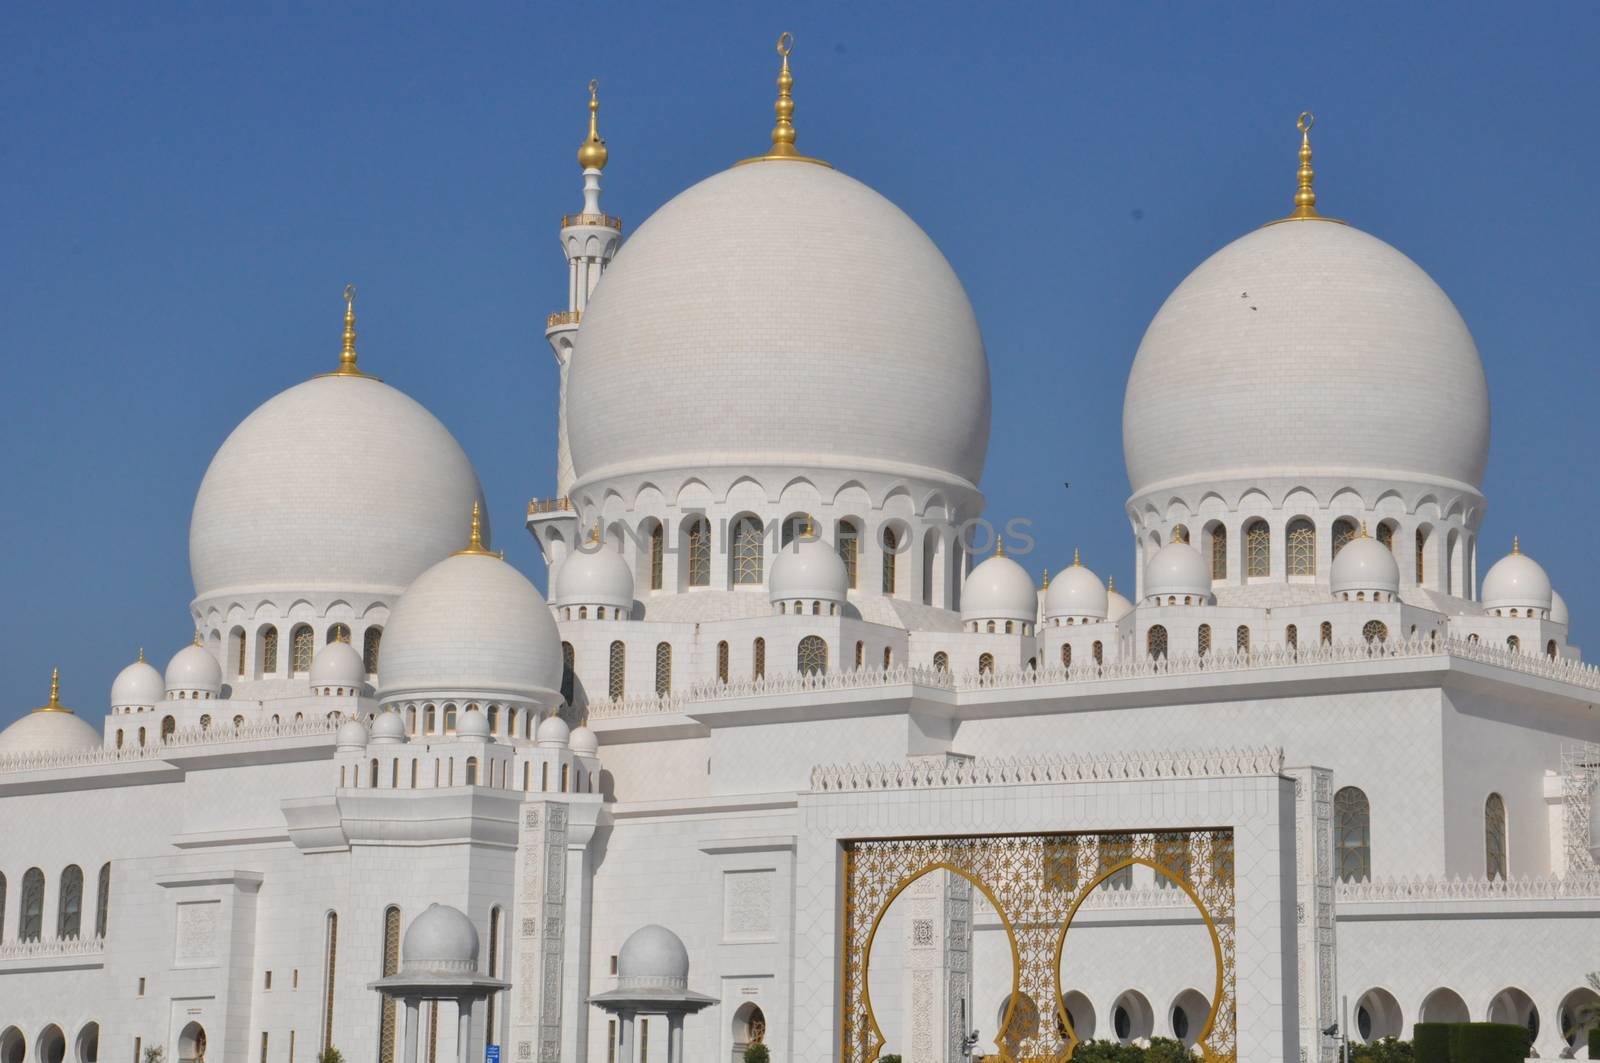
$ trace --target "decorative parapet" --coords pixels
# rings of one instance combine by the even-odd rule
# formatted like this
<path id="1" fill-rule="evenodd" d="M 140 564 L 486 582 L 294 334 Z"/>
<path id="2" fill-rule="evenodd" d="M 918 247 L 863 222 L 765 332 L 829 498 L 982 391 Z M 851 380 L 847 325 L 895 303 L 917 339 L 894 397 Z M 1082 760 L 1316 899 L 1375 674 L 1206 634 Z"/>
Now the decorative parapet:
<path id="1" fill-rule="evenodd" d="M 1499 879 L 1419 877 L 1400 877 L 1358 882 L 1339 882 L 1335 887 L 1337 901 L 1342 904 L 1450 901 L 1586 899 L 1600 898 L 1600 873 L 1575 876 L 1546 876 Z"/>
<path id="2" fill-rule="evenodd" d="M 622 227 L 622 222 L 620 218 L 600 213 L 581 213 L 570 215 L 564 215 L 562 219 L 562 228 L 585 226 L 595 226 L 609 228 L 620 231 Z"/>
<path id="3" fill-rule="evenodd" d="M 569 497 L 564 496 L 545 499 L 534 499 L 529 502 L 527 512 L 528 518 L 547 513 L 573 511 L 573 506 Z"/>
<path id="4" fill-rule="evenodd" d="M 103 955 L 105 950 L 104 938 L 88 937 L 29 940 L 0 943 L 0 961 L 74 957 Z"/>
<path id="5" fill-rule="evenodd" d="M 547 318 L 547 330 L 569 325 L 581 324 L 582 310 L 568 310 L 551 313 Z"/>
<path id="6" fill-rule="evenodd" d="M 812 792 L 849 792 L 1023 784 L 1158 780 L 1275 775 L 1284 768 L 1281 748 L 1261 748 L 1080 756 L 1074 757 L 1051 756 L 986 759 L 953 762 L 928 760 L 878 764 L 818 765 L 811 774 Z"/>
<path id="7" fill-rule="evenodd" d="M 948 690 L 955 688 L 951 673 L 931 668 L 900 666 L 885 670 L 863 669 L 846 672 L 819 674 L 786 673 L 770 677 L 729 682 L 713 681 L 694 685 L 683 692 L 660 696 L 648 695 L 590 702 L 587 711 L 590 719 L 606 719 L 683 712 L 688 704 L 743 698 L 802 693 L 855 690 L 898 685 L 912 685 Z"/>
<path id="8" fill-rule="evenodd" d="M 103 748 L 86 750 L 0 755 L 0 774 L 26 771 L 88 766 L 100 766 L 166 759 L 176 750 L 239 742 L 332 734 L 343 720 L 337 714 L 333 719 L 323 718 L 275 723 L 268 721 L 234 727 L 226 723 L 218 723 L 208 728 L 185 728 L 145 747 Z"/>

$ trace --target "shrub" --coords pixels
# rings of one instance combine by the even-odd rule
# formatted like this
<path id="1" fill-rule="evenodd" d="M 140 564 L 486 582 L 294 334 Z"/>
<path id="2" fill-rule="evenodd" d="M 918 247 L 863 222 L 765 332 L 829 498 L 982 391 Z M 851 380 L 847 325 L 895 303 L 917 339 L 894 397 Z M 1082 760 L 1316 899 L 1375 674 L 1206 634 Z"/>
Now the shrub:
<path id="1" fill-rule="evenodd" d="M 1351 1046 L 1349 1059 L 1350 1063 L 1411 1063 L 1417 1058 L 1411 1043 L 1392 1037 L 1388 1037 L 1366 1044 L 1356 1044 Z"/>
<path id="2" fill-rule="evenodd" d="M 1589 1030 L 1588 1039 L 1589 1055 L 1590 1059 L 1600 1059 L 1600 1026 Z"/>
<path id="3" fill-rule="evenodd" d="M 1192 1063 L 1197 1056 L 1182 1041 L 1161 1037 L 1153 1037 L 1143 1054 L 1144 1063 Z"/>
<path id="4" fill-rule="evenodd" d="M 331 1045 L 319 1053 L 317 1057 L 318 1063 L 343 1063 L 342 1053 L 336 1048 Z"/>
<path id="5" fill-rule="evenodd" d="M 743 1053 L 743 1063 L 769 1063 L 770 1055 L 767 1045 L 756 1043 L 747 1045 Z M 892 1059 L 898 1061 L 899 1056 L 890 1056 L 881 1058 L 887 1060 Z"/>
<path id="6" fill-rule="evenodd" d="M 1451 1024 L 1449 1041 L 1450 1063 L 1521 1063 L 1527 1058 L 1530 1042 L 1529 1029 L 1513 1024 L 1480 1022 Z"/>
<path id="7" fill-rule="evenodd" d="M 1414 1056 L 1417 1063 L 1450 1063 L 1450 1024 L 1442 1023 L 1416 1023 L 1413 1029 L 1413 1040 Z"/>
<path id="8" fill-rule="evenodd" d="M 881 1055 L 878 1060 L 878 1063 L 902 1063 L 902 1057 L 898 1054 Z"/>
<path id="9" fill-rule="evenodd" d="M 144 1049 L 144 1059 L 143 1063 L 163 1063 L 164 1057 L 164 1048 L 161 1046 L 151 1046 Z"/>
<path id="10" fill-rule="evenodd" d="M 1110 1040 L 1095 1040 L 1080 1043 L 1072 1058 L 1075 1063 L 1145 1063 L 1146 1057 L 1143 1049 L 1133 1045 L 1126 1045 Z"/>

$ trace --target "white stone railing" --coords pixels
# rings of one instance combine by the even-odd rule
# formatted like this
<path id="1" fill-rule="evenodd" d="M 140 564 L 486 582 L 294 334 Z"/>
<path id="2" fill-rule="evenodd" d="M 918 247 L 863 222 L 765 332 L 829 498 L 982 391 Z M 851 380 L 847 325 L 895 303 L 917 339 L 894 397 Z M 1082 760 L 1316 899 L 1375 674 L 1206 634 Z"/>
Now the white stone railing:
<path id="1" fill-rule="evenodd" d="M 1107 910 L 1194 907 L 1193 903 L 1184 889 L 1175 886 L 1168 888 L 1123 889 L 1119 888 L 1095 888 L 1083 902 L 1079 910 Z"/>
<path id="2" fill-rule="evenodd" d="M 954 678 L 948 672 L 922 667 L 900 666 L 886 670 L 863 669 L 844 672 L 818 674 L 786 673 L 758 679 L 746 679 L 729 682 L 715 681 L 693 685 L 683 692 L 660 696 L 643 695 L 614 700 L 591 701 L 586 709 L 591 720 L 682 712 L 688 704 L 740 698 L 788 694 L 852 690 L 906 684 L 945 689 L 954 688 Z"/>
<path id="3" fill-rule="evenodd" d="M 1284 755 L 1280 748 L 1262 748 L 1073 757 L 1050 755 L 1031 757 L 953 761 L 927 760 L 877 764 L 818 765 L 811 774 L 811 789 L 815 792 L 849 792 L 1094 781 L 1145 780 L 1271 775 L 1281 773 Z"/>
<path id="4" fill-rule="evenodd" d="M 1431 901 L 1591 899 L 1600 898 L 1600 875 L 1564 876 L 1544 876 L 1502 879 L 1422 877 L 1398 877 L 1359 882 L 1340 882 L 1335 885 L 1336 900 L 1342 904 Z"/>
<path id="5" fill-rule="evenodd" d="M 158 738 L 145 746 L 104 747 L 95 749 L 0 755 L 0 774 L 15 772 L 69 767 L 94 766 L 163 759 L 176 749 L 267 739 L 332 734 L 343 720 L 318 718 L 305 721 L 261 722 L 234 727 L 228 721 L 217 722 L 208 728 L 195 727 L 177 731 L 163 739 Z"/>
<path id="6" fill-rule="evenodd" d="M 103 955 L 105 948 L 104 939 L 92 936 L 72 938 L 22 940 L 0 943 L 0 961 L 12 960 Z"/>

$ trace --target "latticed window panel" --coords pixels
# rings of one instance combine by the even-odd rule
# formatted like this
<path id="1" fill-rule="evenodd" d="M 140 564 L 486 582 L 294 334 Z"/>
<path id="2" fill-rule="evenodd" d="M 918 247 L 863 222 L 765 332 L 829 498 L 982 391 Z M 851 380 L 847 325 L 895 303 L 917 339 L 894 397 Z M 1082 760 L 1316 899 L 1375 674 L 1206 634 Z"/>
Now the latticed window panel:
<path id="1" fill-rule="evenodd" d="M 1486 875 L 1490 880 L 1508 878 L 1507 826 L 1505 805 L 1502 797 L 1497 793 L 1491 793 L 1485 803 L 1485 841 Z"/>
<path id="2" fill-rule="evenodd" d="M 1129 835 L 1106 835 L 1101 837 L 1099 848 L 1099 871 L 1103 874 L 1120 864 L 1131 859 L 1134 855 L 1133 840 Z M 1128 889 L 1132 887 L 1133 878 L 1131 866 L 1122 866 L 1103 879 L 1101 889 Z"/>
<path id="3" fill-rule="evenodd" d="M 821 675 L 827 671 L 827 648 L 825 640 L 818 636 L 812 635 L 800 640 L 797 650 L 797 667 L 801 674 L 810 675 Z"/>
<path id="4" fill-rule="evenodd" d="M 657 645 L 655 653 L 655 691 L 657 695 L 664 696 L 671 693 L 672 685 L 672 648 L 670 643 L 662 642 Z"/>
<path id="5" fill-rule="evenodd" d="M 1353 521 L 1346 519 L 1339 519 L 1332 526 L 1332 556 L 1336 557 L 1343 547 L 1358 536 L 1357 527 Z"/>
<path id="6" fill-rule="evenodd" d="M 995 667 L 994 656 L 990 653 L 984 653 L 980 655 L 978 665 L 980 674 L 993 674 Z"/>
<path id="7" fill-rule="evenodd" d="M 382 973 L 385 977 L 398 973 L 400 960 L 401 916 L 399 907 L 391 906 L 385 910 L 382 962 Z M 383 994 L 380 1013 L 379 1058 L 380 1063 L 394 1063 L 396 1055 L 396 1000 Z"/>
<path id="8" fill-rule="evenodd" d="M 1227 576 L 1227 532 L 1223 526 L 1218 525 L 1211 530 L 1211 574 L 1213 580 L 1224 580 Z"/>
<path id="9" fill-rule="evenodd" d="M 63 871 L 59 889 L 57 924 L 57 935 L 59 939 L 77 938 L 81 931 L 83 890 L 83 877 L 81 869 L 75 865 L 70 865 Z"/>
<path id="10" fill-rule="evenodd" d="M 621 699 L 625 693 L 626 648 L 622 640 L 611 642 L 609 650 L 608 669 L 608 697 L 614 700 Z"/>
<path id="11" fill-rule="evenodd" d="M 1104 650 L 1103 643 L 1098 640 L 1093 643 L 1092 650 L 1092 656 L 1095 664 L 1099 665 L 1104 663 Z"/>
<path id="12" fill-rule="evenodd" d="M 1061 664 L 1063 668 L 1070 668 L 1072 661 L 1072 648 L 1070 644 L 1063 644 L 1061 651 Z"/>
<path id="13" fill-rule="evenodd" d="M 25 873 L 22 882 L 19 934 L 19 938 L 24 941 L 38 940 L 42 937 L 44 894 L 45 885 L 43 873 L 39 868 L 32 868 Z"/>
<path id="14" fill-rule="evenodd" d="M 1147 655 L 1152 658 L 1165 658 L 1168 653 L 1168 636 L 1165 627 L 1161 625 L 1152 625 L 1147 632 Z"/>
<path id="15" fill-rule="evenodd" d="M 764 678 L 766 659 L 766 644 L 764 638 L 757 638 L 753 641 L 752 650 L 752 673 L 754 678 Z"/>
<path id="16" fill-rule="evenodd" d="M 1314 576 L 1316 572 L 1316 535 L 1315 528 L 1309 520 L 1297 519 L 1288 526 L 1286 538 L 1286 568 L 1288 576 Z"/>
<path id="17" fill-rule="evenodd" d="M 1154 861 L 1159 867 L 1172 871 L 1173 875 L 1157 873 L 1155 877 L 1157 888 L 1179 888 L 1179 882 L 1190 878 L 1189 835 L 1177 832 L 1155 834 L 1153 843 Z"/>
<path id="18" fill-rule="evenodd" d="M 664 571 L 664 559 L 665 533 L 663 524 L 657 523 L 651 529 L 649 539 L 650 573 L 650 590 L 659 590 L 663 589 Z"/>
<path id="19" fill-rule="evenodd" d="M 382 627 L 370 627 L 364 632 L 363 643 L 363 663 L 366 674 L 371 675 L 376 675 L 378 671 L 382 633 Z"/>
<path id="20" fill-rule="evenodd" d="M 708 586 L 710 581 L 711 547 L 709 522 L 702 517 L 697 517 L 691 522 L 688 534 L 688 582 L 691 587 L 699 587 Z"/>
<path id="21" fill-rule="evenodd" d="M 1370 829 L 1370 805 L 1364 792 L 1355 787 L 1344 787 L 1334 794 L 1335 846 L 1335 861 L 1337 873 L 1341 881 L 1356 882 L 1369 880 L 1371 876 Z"/>
<path id="22" fill-rule="evenodd" d="M 261 668 L 263 673 L 267 674 L 276 673 L 278 665 L 278 630 L 274 627 L 269 627 L 262 633 L 262 653 Z"/>
<path id="23" fill-rule="evenodd" d="M 720 681 L 725 682 L 729 681 L 729 660 L 730 656 L 729 645 L 726 641 L 720 641 L 717 648 L 717 676 Z"/>
<path id="24" fill-rule="evenodd" d="M 1389 523 L 1380 523 L 1377 528 L 1375 538 L 1386 548 L 1393 550 L 1393 545 L 1395 526 Z"/>
<path id="25" fill-rule="evenodd" d="M 842 521 L 838 524 L 836 549 L 844 564 L 847 575 L 847 584 L 850 589 L 857 589 L 859 543 L 859 531 L 851 521 Z"/>
<path id="26" fill-rule="evenodd" d="M 1203 624 L 1199 626 L 1197 633 L 1197 649 L 1200 656 L 1206 655 L 1211 650 L 1211 629 L 1209 624 Z"/>
<path id="27" fill-rule="evenodd" d="M 1386 624 L 1377 620 L 1370 620 L 1363 626 L 1363 639 L 1369 643 L 1386 641 L 1388 633 Z"/>
<path id="28" fill-rule="evenodd" d="M 1321 644 L 1326 645 L 1330 645 L 1333 640 L 1333 627 L 1331 622 L 1323 621 L 1320 626 L 1319 637 Z"/>
<path id="29" fill-rule="evenodd" d="M 311 667 L 314 654 L 314 635 L 310 626 L 302 625 L 294 630 L 292 638 L 292 671 L 297 674 L 309 672 Z"/>
<path id="30" fill-rule="evenodd" d="M 351 638 L 351 632 L 349 627 L 342 623 L 336 623 L 329 628 L 326 634 L 326 642 L 329 644 L 336 642 L 349 642 Z"/>
<path id="31" fill-rule="evenodd" d="M 753 515 L 743 515 L 736 519 L 733 526 L 732 583 L 736 586 L 760 585 L 763 578 L 763 552 L 762 531 L 760 523 Z"/>
<path id="32" fill-rule="evenodd" d="M 933 657 L 933 666 L 937 672 L 949 672 L 949 660 L 948 653 L 944 651 L 937 651 Z"/>
<path id="33" fill-rule="evenodd" d="M 856 641 L 854 649 L 854 668 L 858 671 L 864 667 L 865 653 L 863 641 Z"/>
<path id="34" fill-rule="evenodd" d="M 1420 585 L 1424 583 L 1425 573 L 1425 556 L 1427 540 L 1426 532 L 1419 528 L 1415 535 L 1415 582 Z"/>
<path id="35" fill-rule="evenodd" d="M 1270 549 L 1271 537 L 1269 525 L 1263 520 L 1257 520 L 1248 525 L 1245 535 L 1246 561 L 1246 576 L 1251 577 L 1269 577 L 1271 568 Z"/>
<path id="36" fill-rule="evenodd" d="M 890 595 L 895 594 L 897 582 L 897 553 L 900 543 L 900 536 L 897 530 L 887 526 L 882 533 L 883 550 L 882 555 L 882 593 Z"/>
<path id="37" fill-rule="evenodd" d="M 1251 637 L 1249 627 L 1241 625 L 1236 628 L 1236 651 L 1241 652 L 1248 652 L 1251 647 Z"/>
<path id="38" fill-rule="evenodd" d="M 235 674 L 240 677 L 246 676 L 246 657 L 247 639 L 242 631 L 235 636 Z"/>
<path id="39" fill-rule="evenodd" d="M 1286 647 L 1291 650 L 1297 649 L 1298 634 L 1296 625 L 1291 624 L 1286 626 L 1284 639 Z"/>
<path id="40" fill-rule="evenodd" d="M 111 879 L 111 864 L 107 863 L 101 867 L 98 879 L 95 937 L 102 939 L 106 936 L 108 921 Z M 0 878 L 0 911 L 3 911 L 3 878 Z"/>

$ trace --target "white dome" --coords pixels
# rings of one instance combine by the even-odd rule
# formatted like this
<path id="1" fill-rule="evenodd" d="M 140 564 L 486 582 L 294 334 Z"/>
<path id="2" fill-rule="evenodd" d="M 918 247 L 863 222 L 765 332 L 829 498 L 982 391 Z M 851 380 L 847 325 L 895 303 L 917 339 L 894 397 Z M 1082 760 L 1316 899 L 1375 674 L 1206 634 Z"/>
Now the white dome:
<path id="1" fill-rule="evenodd" d="M 569 745 L 572 752 L 577 755 L 592 757 L 597 755 L 599 747 L 598 735 L 586 725 L 581 725 L 570 732 Z"/>
<path id="2" fill-rule="evenodd" d="M 314 689 L 327 687 L 360 689 L 365 681 L 365 666 L 361 656 L 350 644 L 341 640 L 336 640 L 322 647 L 315 655 L 309 677 L 310 686 Z"/>
<path id="3" fill-rule="evenodd" d="M 405 394 L 372 378 L 328 376 L 312 379 L 278 394 L 250 414 L 219 448 L 198 491 L 190 529 L 190 559 L 197 599 L 223 595 L 310 590 L 399 592 L 428 567 L 461 545 L 461 519 L 482 496 L 476 474 L 458 443 L 437 419 Z"/>
<path id="4" fill-rule="evenodd" d="M 1346 225 L 1322 221 L 1298 221 L 1263 227 L 1227 245 L 1196 268 L 1166 300 L 1143 337 L 1127 385 L 1123 423 L 1125 460 L 1134 495 L 1169 487 L 1272 476 L 1367 476 L 1476 490 L 1481 484 L 1489 443 L 1489 405 L 1485 376 L 1473 338 L 1449 298 L 1419 266 L 1385 242 Z"/>
<path id="5" fill-rule="evenodd" d="M 823 467 L 918 476 L 975 487 L 983 469 L 990 427 L 990 374 L 979 328 L 963 287 L 936 246 L 903 211 L 867 186 L 828 167 L 795 162 L 761 162 L 725 170 L 687 189 L 658 210 L 621 248 L 585 311 L 569 382 L 568 417 L 573 462 L 578 480 L 677 468 L 733 465 Z M 894 416 L 885 416 L 885 395 L 894 397 Z M 700 399 L 716 397 L 714 417 Z"/>
<path id="6" fill-rule="evenodd" d="M 1019 563 L 997 552 L 973 568 L 968 574 L 962 587 L 961 602 L 963 621 L 1006 620 L 1035 621 L 1038 611 L 1038 593 L 1030 576 Z"/>
<path id="7" fill-rule="evenodd" d="M 812 535 L 797 535 L 790 543 L 779 550 L 772 563 L 768 581 L 770 601 L 775 602 L 802 599 L 841 602 L 847 598 L 849 583 L 846 568 L 836 549 L 819 537 Z"/>
<path id="8" fill-rule="evenodd" d="M 1491 567 L 1481 583 L 1481 602 L 1487 609 L 1514 608 L 1520 609 L 1531 608 L 1545 611 L 1552 610 L 1554 593 L 1549 577 L 1543 568 L 1514 545 L 1513 553 L 1503 557 Z"/>
<path id="9" fill-rule="evenodd" d="M 1551 604 L 1548 619 L 1554 623 L 1565 625 L 1570 624 L 1568 607 L 1560 594 L 1552 589 L 1551 596 Z"/>
<path id="10" fill-rule="evenodd" d="M 502 696 L 552 705 L 558 703 L 563 667 L 558 629 L 537 589 L 513 567 L 490 554 L 465 553 L 446 558 L 419 576 L 397 601 L 384 632 L 380 695 L 385 701 L 402 696 Z"/>
<path id="11" fill-rule="evenodd" d="M 1176 596 L 1199 597 L 1202 603 L 1209 599 L 1211 592 L 1211 573 L 1199 551 L 1187 542 L 1173 541 L 1164 546 L 1151 557 L 1145 568 L 1144 595 L 1157 597 Z"/>
<path id="12" fill-rule="evenodd" d="M 340 725 L 336 733 L 336 748 L 341 751 L 365 749 L 368 741 L 369 733 L 366 727 L 359 719 L 351 718 Z"/>
<path id="13" fill-rule="evenodd" d="M 93 750 L 101 748 L 103 744 L 100 733 L 60 703 L 58 677 L 53 673 L 51 694 L 47 704 L 21 717 L 0 732 L 0 757 Z"/>
<path id="14" fill-rule="evenodd" d="M 535 733 L 536 744 L 545 747 L 565 747 L 569 745 L 570 739 L 570 728 L 559 715 L 551 715 L 543 720 L 538 726 Z"/>
<path id="15" fill-rule="evenodd" d="M 1070 616 L 1104 620 L 1109 614 L 1109 599 L 1106 587 L 1091 570 L 1082 566 L 1075 557 L 1074 563 L 1053 578 L 1045 594 L 1044 614 L 1047 619 Z"/>
<path id="16" fill-rule="evenodd" d="M 461 714 L 457 723 L 456 732 L 457 738 L 488 738 L 490 734 L 489 724 L 486 716 L 480 709 L 470 708 Z"/>
<path id="17" fill-rule="evenodd" d="M 401 949 L 402 972 L 410 974 L 429 972 L 476 972 L 479 953 L 479 940 L 476 928 L 470 919 L 455 907 L 433 903 L 412 921 L 403 938 Z"/>
<path id="18" fill-rule="evenodd" d="M 556 604 L 563 606 L 586 605 L 608 607 L 631 612 L 634 599 L 634 580 L 632 572 L 618 550 L 611 545 L 592 543 L 576 549 L 562 561 L 556 575 L 554 591 Z"/>
<path id="19" fill-rule="evenodd" d="M 191 644 L 178 651 L 170 660 L 165 673 L 165 688 L 169 695 L 179 691 L 188 692 L 204 692 L 214 697 L 220 692 L 222 677 L 221 667 L 215 657 L 202 646 Z"/>
<path id="20" fill-rule="evenodd" d="M 1345 544 L 1332 561 L 1330 577 L 1330 591 L 1336 596 L 1345 593 L 1380 592 L 1393 595 L 1398 593 L 1400 576 L 1398 564 L 1391 549 L 1376 539 L 1364 534 Z"/>
<path id="21" fill-rule="evenodd" d="M 142 650 L 139 659 L 121 670 L 112 685 L 110 703 L 113 708 L 136 706 L 149 707 L 164 699 L 166 688 L 162 674 L 144 660 Z"/>
<path id="22" fill-rule="evenodd" d="M 370 730 L 370 740 L 375 743 L 388 744 L 403 743 L 408 740 L 405 723 L 399 713 L 391 710 L 379 713 L 373 721 Z"/>
<path id="23" fill-rule="evenodd" d="M 1133 611 L 1134 606 L 1127 598 L 1108 584 L 1107 597 L 1107 619 L 1113 622 L 1117 622 Z"/>
<path id="24" fill-rule="evenodd" d="M 623 989 L 658 988 L 682 990 L 686 988 L 689 963 L 687 951 L 682 941 L 675 933 L 660 925 L 647 925 L 635 931 L 626 939 L 618 953 L 618 988 Z"/>

